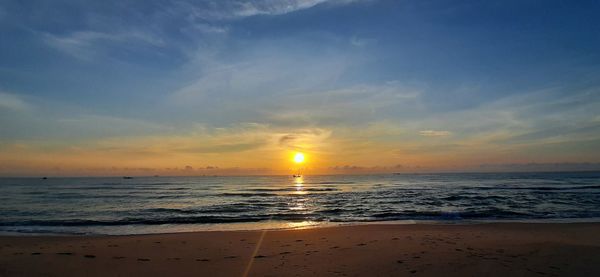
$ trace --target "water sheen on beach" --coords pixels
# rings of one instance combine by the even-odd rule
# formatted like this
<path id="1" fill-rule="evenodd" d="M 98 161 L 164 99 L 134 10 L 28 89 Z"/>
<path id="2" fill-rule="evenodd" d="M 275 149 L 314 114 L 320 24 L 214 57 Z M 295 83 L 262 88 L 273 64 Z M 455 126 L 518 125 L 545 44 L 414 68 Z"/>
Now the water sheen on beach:
<path id="1" fill-rule="evenodd" d="M 600 218 L 600 172 L 580 172 L 576 173 L 525 173 L 401 174 L 338 176 L 304 176 L 300 178 L 285 176 L 211 177 L 136 177 L 132 179 L 112 178 L 0 178 L 0 232 L 15 233 L 128 234 L 202 230 L 236 228 L 241 229 L 303 226 L 333 222 L 358 222 L 406 220 L 463 221 L 587 219 Z"/>

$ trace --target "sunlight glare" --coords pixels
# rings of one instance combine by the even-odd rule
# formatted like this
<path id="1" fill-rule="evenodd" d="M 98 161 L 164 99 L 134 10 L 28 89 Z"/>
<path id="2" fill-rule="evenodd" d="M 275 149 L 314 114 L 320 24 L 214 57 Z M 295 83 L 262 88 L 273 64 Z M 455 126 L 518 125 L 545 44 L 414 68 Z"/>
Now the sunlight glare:
<path id="1" fill-rule="evenodd" d="M 305 159 L 304 154 L 299 152 L 295 154 L 293 159 L 295 163 L 303 163 Z"/>

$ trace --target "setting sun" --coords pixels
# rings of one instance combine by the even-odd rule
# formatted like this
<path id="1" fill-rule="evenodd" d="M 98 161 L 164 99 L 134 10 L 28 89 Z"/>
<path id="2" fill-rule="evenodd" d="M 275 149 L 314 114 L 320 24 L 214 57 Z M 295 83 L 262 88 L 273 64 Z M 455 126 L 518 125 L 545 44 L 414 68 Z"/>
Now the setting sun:
<path id="1" fill-rule="evenodd" d="M 304 154 L 299 152 L 294 155 L 293 159 L 295 163 L 303 163 L 305 159 Z"/>

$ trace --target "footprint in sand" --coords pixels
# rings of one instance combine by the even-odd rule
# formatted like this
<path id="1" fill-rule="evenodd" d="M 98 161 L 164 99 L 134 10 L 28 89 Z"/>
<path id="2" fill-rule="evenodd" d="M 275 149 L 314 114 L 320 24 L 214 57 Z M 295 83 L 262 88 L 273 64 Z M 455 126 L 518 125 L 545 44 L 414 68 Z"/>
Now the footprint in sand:
<path id="1" fill-rule="evenodd" d="M 293 252 L 286 251 L 285 252 L 281 252 L 278 254 L 283 255 L 290 254 Z"/>
<path id="2" fill-rule="evenodd" d="M 41 253 L 37 252 L 33 252 L 35 253 L 31 253 L 31 255 L 41 255 Z"/>
<path id="3" fill-rule="evenodd" d="M 85 258 L 96 258 L 96 256 L 94 255 L 84 255 Z"/>
<path id="4" fill-rule="evenodd" d="M 265 258 L 268 256 L 261 255 L 257 255 L 253 257 L 256 259 L 259 258 Z"/>
<path id="5" fill-rule="evenodd" d="M 116 256 L 112 257 L 112 259 L 123 259 L 126 257 L 120 256 Z"/>
<path id="6" fill-rule="evenodd" d="M 59 255 L 73 255 L 73 253 L 69 252 L 60 252 L 55 254 Z"/>
<path id="7" fill-rule="evenodd" d="M 196 259 L 196 261 L 207 262 L 211 260 L 208 259 Z"/>
<path id="8" fill-rule="evenodd" d="M 223 258 L 228 259 L 233 259 L 238 257 L 236 256 L 226 256 Z"/>
<path id="9" fill-rule="evenodd" d="M 146 258 L 139 258 L 136 260 L 141 261 L 145 261 L 143 262 L 147 261 L 150 261 L 150 259 Z"/>

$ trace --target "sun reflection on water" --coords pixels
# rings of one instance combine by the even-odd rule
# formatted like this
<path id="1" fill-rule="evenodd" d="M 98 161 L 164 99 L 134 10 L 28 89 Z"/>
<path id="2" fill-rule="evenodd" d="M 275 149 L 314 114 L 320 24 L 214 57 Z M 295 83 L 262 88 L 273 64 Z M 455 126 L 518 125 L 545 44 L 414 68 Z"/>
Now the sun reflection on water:
<path id="1" fill-rule="evenodd" d="M 308 192 L 304 190 L 304 181 L 302 176 L 296 176 L 298 177 L 294 177 L 294 185 L 296 190 L 292 193 L 295 195 L 304 195 L 308 193 Z M 294 202 L 290 204 L 289 210 L 295 211 L 299 211 L 306 210 L 306 207 L 304 203 L 307 199 L 303 198 L 299 198 L 292 201 Z"/>
<path id="2" fill-rule="evenodd" d="M 297 187 L 301 187 L 303 184 L 304 183 L 303 176 L 296 176 L 298 177 L 294 177 L 294 183 Z"/>
<path id="3" fill-rule="evenodd" d="M 305 191 L 304 190 L 304 181 L 302 176 L 297 176 L 299 177 L 294 177 L 294 185 L 296 189 L 297 190 L 293 193 L 297 195 L 303 195 L 308 193 Z"/>

